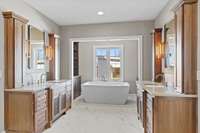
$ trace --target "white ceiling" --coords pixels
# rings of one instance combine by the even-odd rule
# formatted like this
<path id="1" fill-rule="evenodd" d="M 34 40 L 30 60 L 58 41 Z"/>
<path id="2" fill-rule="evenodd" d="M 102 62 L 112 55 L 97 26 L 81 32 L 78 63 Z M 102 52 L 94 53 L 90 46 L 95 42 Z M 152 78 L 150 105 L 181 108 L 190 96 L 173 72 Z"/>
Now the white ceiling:
<path id="1" fill-rule="evenodd" d="M 156 17 L 159 13 L 164 7 L 169 0 L 23 0 L 27 3 L 55 22 L 60 25 L 68 25 L 83 24 L 100 23 L 119 22 L 128 21 L 151 20 L 155 19 Z M 102 16 L 98 16 L 97 13 L 99 11 L 103 11 L 105 14 Z"/>

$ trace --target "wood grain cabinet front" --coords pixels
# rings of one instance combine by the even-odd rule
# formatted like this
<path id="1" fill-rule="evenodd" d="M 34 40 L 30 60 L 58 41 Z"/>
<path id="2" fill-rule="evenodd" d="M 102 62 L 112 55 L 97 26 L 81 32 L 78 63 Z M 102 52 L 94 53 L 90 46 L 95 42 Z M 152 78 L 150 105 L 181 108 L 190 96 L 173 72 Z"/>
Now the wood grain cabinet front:
<path id="1" fill-rule="evenodd" d="M 48 95 L 48 91 L 46 90 L 42 90 L 34 92 L 28 91 L 18 91 L 6 90 L 5 93 L 5 100 L 7 101 L 5 107 L 5 125 L 6 133 L 11 133 L 9 132 L 18 133 L 40 133 L 45 130 L 48 122 Z"/>
<path id="2" fill-rule="evenodd" d="M 196 108 L 197 102 L 197 98 L 195 97 L 188 97 L 162 96 L 153 96 L 147 92 L 145 90 L 145 104 L 144 108 L 145 118 L 145 123 L 144 125 L 145 133 L 197 133 L 197 106 Z"/>

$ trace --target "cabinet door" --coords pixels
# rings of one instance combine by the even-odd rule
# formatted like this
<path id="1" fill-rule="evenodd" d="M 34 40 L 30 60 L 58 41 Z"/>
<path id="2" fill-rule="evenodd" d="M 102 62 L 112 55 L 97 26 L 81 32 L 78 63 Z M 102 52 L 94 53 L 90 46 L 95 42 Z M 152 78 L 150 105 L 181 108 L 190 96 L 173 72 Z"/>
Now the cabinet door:
<path id="1" fill-rule="evenodd" d="M 21 87 L 22 87 L 23 83 L 23 48 L 24 40 L 25 34 L 24 36 L 25 31 L 25 27 L 23 23 L 19 21 L 15 20 L 15 86 L 16 88 Z"/>
<path id="2" fill-rule="evenodd" d="M 66 102 L 67 98 L 66 91 L 62 91 L 60 94 L 60 99 L 61 111 L 65 111 L 66 109 Z"/>
<path id="3" fill-rule="evenodd" d="M 55 97 L 53 99 L 53 119 L 54 119 L 59 115 L 60 109 L 60 100 L 59 96 Z"/>

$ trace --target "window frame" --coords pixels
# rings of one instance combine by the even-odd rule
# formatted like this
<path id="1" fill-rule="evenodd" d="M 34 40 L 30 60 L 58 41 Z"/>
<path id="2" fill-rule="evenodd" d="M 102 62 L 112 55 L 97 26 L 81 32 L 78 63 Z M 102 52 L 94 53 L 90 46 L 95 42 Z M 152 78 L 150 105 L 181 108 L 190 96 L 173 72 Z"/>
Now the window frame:
<path id="1" fill-rule="evenodd" d="M 115 81 L 113 82 L 117 81 L 115 82 L 120 81 L 124 81 L 124 46 L 122 45 L 94 45 L 93 48 L 93 80 L 96 81 L 100 81 L 97 79 L 96 70 L 96 49 L 99 48 L 103 48 L 107 49 L 112 48 L 119 48 L 121 50 L 120 61 L 120 79 L 118 80 L 112 80 L 110 76 L 109 77 L 110 78 L 106 81 Z M 109 57 L 107 53 L 109 64 L 110 62 L 110 55 Z M 109 69 L 109 75 L 110 75 L 111 71 Z"/>

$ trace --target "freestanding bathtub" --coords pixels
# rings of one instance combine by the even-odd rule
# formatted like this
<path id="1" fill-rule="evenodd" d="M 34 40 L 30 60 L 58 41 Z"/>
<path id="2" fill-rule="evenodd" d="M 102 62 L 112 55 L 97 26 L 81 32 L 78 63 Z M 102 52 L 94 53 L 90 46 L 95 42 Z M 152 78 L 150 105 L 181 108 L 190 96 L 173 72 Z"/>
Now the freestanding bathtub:
<path id="1" fill-rule="evenodd" d="M 117 104 L 117 105 L 121 104 L 125 104 L 128 98 L 129 88 L 129 83 L 125 82 L 111 82 L 97 81 L 93 81 L 91 82 L 87 82 L 83 84 L 82 85 L 82 96 L 86 102 L 91 103 L 108 104 Z"/>

